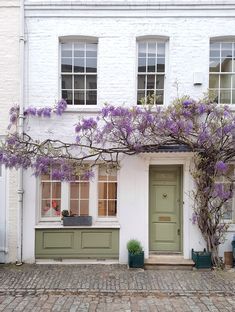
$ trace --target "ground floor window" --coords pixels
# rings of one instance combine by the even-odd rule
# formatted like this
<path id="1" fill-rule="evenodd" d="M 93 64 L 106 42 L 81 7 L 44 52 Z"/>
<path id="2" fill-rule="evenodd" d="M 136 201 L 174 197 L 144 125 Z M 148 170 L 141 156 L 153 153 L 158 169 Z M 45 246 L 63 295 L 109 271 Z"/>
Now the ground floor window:
<path id="1" fill-rule="evenodd" d="M 116 216 L 117 212 L 117 174 L 116 169 L 108 169 L 104 166 L 100 166 L 99 168 L 98 183 L 98 216 L 103 217 Z"/>
<path id="2" fill-rule="evenodd" d="M 224 178 L 223 179 L 223 183 L 225 188 L 227 187 L 228 183 L 228 182 L 232 181 L 233 181 L 233 197 L 227 201 L 224 205 L 224 214 L 223 219 L 228 222 L 235 223 L 235 182 L 234 184 L 235 176 L 235 167 L 234 165 L 230 165 L 229 168 L 229 177 L 228 181 Z"/>
<path id="3" fill-rule="evenodd" d="M 98 218 L 112 218 L 117 216 L 117 170 L 114 168 L 111 169 L 104 165 L 99 165 L 94 169 L 95 177 L 90 181 L 85 180 L 78 176 L 75 181 L 70 182 L 70 183 L 53 180 L 51 174 L 45 174 L 40 177 L 40 192 L 39 190 L 40 198 L 39 200 L 40 204 L 40 221 L 59 221 L 61 218 L 61 214 L 63 210 L 68 210 L 70 215 L 77 216 L 83 216 L 94 215 Z"/>
<path id="4" fill-rule="evenodd" d="M 41 219 L 44 219 L 59 218 L 61 214 L 61 182 L 52 179 L 51 174 L 45 174 L 41 176 Z"/>

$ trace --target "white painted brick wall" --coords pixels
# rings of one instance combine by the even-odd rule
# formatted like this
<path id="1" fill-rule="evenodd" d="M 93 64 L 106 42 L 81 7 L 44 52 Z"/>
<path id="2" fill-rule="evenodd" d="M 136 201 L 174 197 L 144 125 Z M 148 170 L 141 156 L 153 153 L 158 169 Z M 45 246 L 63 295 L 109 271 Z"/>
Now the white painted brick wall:
<path id="1" fill-rule="evenodd" d="M 51 6 L 49 11 L 40 10 L 40 5 L 37 10 L 29 6 L 26 12 L 27 36 L 26 60 L 27 66 L 26 91 L 26 105 L 42 106 L 47 105 L 53 105 L 60 96 L 59 70 L 59 37 L 72 35 L 85 36 L 94 36 L 99 39 L 98 50 L 98 106 L 102 106 L 106 102 L 119 105 L 125 103 L 133 106 L 136 102 L 136 81 L 137 69 L 136 38 L 140 36 L 152 35 L 169 37 L 169 52 L 167 56 L 168 66 L 166 74 L 165 95 L 167 105 L 177 96 L 181 96 L 187 94 L 195 98 L 201 97 L 208 88 L 209 48 L 210 37 L 235 35 L 235 12 L 229 9 L 221 11 L 215 10 L 208 11 L 197 9 L 190 11 L 161 10 L 152 12 L 146 9 L 139 11 L 130 10 L 124 12 L 112 10 L 106 11 L 79 10 L 73 9 L 55 11 Z M 76 122 L 78 116 L 70 112 L 61 117 L 52 118 L 51 122 L 45 119 L 40 121 L 33 120 L 27 125 L 33 133 L 43 135 L 45 129 L 48 135 L 57 135 L 63 139 L 72 139 L 74 133 L 73 126 Z M 202 86 L 193 86 L 193 72 L 202 72 L 204 81 Z M 26 204 L 26 210 L 32 213 L 32 202 L 36 196 L 36 189 L 30 193 L 30 198 Z M 31 220 L 25 232 L 26 237 L 30 237 L 34 231 L 35 220 Z M 202 238 L 191 235 L 189 246 L 198 246 Z M 26 260 L 34 258 L 34 251 L 27 249 L 25 253 Z M 175 84 L 176 80 L 178 84 L 178 95 Z M 123 255 L 126 246 L 122 245 Z M 137 197 L 136 206 L 140 205 Z M 123 237 L 128 233 L 122 233 Z"/>
<path id="2" fill-rule="evenodd" d="M 9 122 L 9 110 L 12 105 L 18 103 L 19 97 L 19 0 L 4 0 L 0 2 L 0 80 L 0 135 L 5 135 L 7 126 Z M 7 216 L 7 249 L 8 247 L 7 261 L 11 262 L 15 262 L 16 258 L 17 234 L 17 187 L 16 172 L 12 170 L 11 172 L 7 172 L 6 202 Z"/>
<path id="3" fill-rule="evenodd" d="M 209 42 L 210 37 L 235 34 L 235 23 L 233 18 L 163 18 L 159 19 L 147 18 L 133 18 L 129 19 L 123 18 L 65 18 L 37 18 L 31 18 L 27 20 L 28 37 L 27 48 L 28 59 L 27 100 L 27 105 L 52 105 L 60 96 L 58 79 L 59 75 L 59 36 L 74 35 L 94 36 L 99 38 L 98 53 L 98 104 L 102 105 L 106 102 L 117 104 L 127 103 L 131 105 L 135 104 L 136 98 L 136 37 L 147 35 L 163 35 L 169 37 L 169 66 L 166 76 L 167 89 L 165 91 L 167 105 L 177 94 L 174 82 L 178 81 L 179 95 L 188 94 L 196 98 L 201 96 L 208 88 Z M 193 86 L 193 74 L 196 70 L 203 72 L 204 84 L 200 86 Z"/>

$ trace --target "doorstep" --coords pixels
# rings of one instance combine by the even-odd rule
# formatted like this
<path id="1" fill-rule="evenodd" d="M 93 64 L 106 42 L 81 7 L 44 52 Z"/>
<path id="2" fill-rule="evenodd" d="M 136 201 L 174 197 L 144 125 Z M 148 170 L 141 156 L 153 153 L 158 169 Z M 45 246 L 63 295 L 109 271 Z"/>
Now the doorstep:
<path id="1" fill-rule="evenodd" d="M 191 259 L 184 259 L 182 255 L 174 254 L 168 254 L 170 255 L 163 254 L 159 254 L 157 255 L 151 254 L 148 259 L 145 259 L 145 263 L 144 268 L 147 269 L 160 269 L 158 270 L 168 269 L 191 270 L 193 269 L 194 263 Z"/>

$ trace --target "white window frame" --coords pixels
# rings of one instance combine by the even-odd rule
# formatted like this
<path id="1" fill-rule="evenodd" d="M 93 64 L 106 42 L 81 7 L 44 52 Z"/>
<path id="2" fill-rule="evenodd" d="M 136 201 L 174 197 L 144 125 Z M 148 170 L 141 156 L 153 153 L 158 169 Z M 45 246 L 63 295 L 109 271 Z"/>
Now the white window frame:
<path id="1" fill-rule="evenodd" d="M 58 180 L 48 179 L 50 180 L 42 180 L 41 175 L 39 178 L 39 220 L 40 222 L 53 221 L 60 221 L 61 219 L 61 213 L 60 214 L 60 216 L 56 217 L 58 216 L 51 217 L 53 216 L 43 217 L 42 214 L 42 182 L 55 183 L 61 183 L 61 194 L 60 203 L 61 207 L 60 208 L 60 213 L 63 209 L 62 208 L 62 182 Z M 51 196 L 52 194 L 52 189 L 51 190 Z M 50 173 L 50 177 L 51 179 L 51 175 Z M 52 183 L 51 186 L 52 187 Z M 46 200 L 45 198 L 44 200 Z"/>
<path id="2" fill-rule="evenodd" d="M 79 179 L 74 180 L 76 181 L 70 181 L 72 182 L 68 183 L 69 187 L 69 193 L 68 197 L 69 203 L 69 209 L 68 209 L 70 213 L 71 207 L 71 200 L 77 200 L 78 202 L 78 206 L 79 214 L 78 214 L 80 217 L 80 211 L 81 201 L 84 200 L 88 200 L 88 215 L 90 215 L 89 212 L 90 212 L 89 208 L 90 198 L 90 181 Z M 79 198 L 77 199 L 71 199 L 71 183 L 79 183 Z M 87 199 L 83 199 L 83 197 L 81 200 L 81 183 L 88 183 L 89 185 L 89 192 L 88 197 Z"/>
<path id="3" fill-rule="evenodd" d="M 234 106 L 235 104 L 235 98 L 233 103 L 233 91 L 235 95 L 235 38 L 230 38 L 232 39 L 226 38 L 228 39 L 214 39 L 210 41 L 209 48 L 209 91 L 213 92 L 218 92 L 218 104 L 223 105 L 229 105 Z M 232 55 L 231 59 L 232 63 L 232 68 L 231 72 L 222 72 L 221 69 L 222 51 L 222 44 L 227 44 L 225 43 L 232 44 Z M 220 54 L 219 59 L 220 63 L 218 72 L 214 72 L 210 71 L 210 65 L 211 55 L 210 57 L 211 49 L 211 44 L 219 44 L 220 48 L 219 49 Z M 221 88 L 221 76 L 223 76 L 224 75 L 231 75 L 231 77 L 230 88 Z M 231 97 L 230 103 L 221 103 L 220 91 L 230 91 L 230 99 Z M 215 75 L 219 77 L 218 82 L 218 88 L 210 88 L 210 77 L 211 75 Z"/>
<path id="4" fill-rule="evenodd" d="M 230 219 L 223 219 L 222 222 L 224 223 L 228 223 L 235 224 L 235 182 L 233 182 L 233 197 L 231 198 L 232 210 L 232 218 Z M 216 182 L 219 184 L 221 184 L 225 185 L 230 183 L 225 180 L 225 177 L 222 177 L 221 181 Z M 231 164 L 229 165 L 233 166 L 233 179 L 235 176 L 235 164 Z"/>
<path id="5" fill-rule="evenodd" d="M 109 181 L 99 180 L 99 167 L 98 165 L 97 172 L 97 216 L 98 220 L 102 221 L 109 220 L 117 220 L 118 212 L 118 171 L 116 168 L 116 180 L 114 181 Z M 116 183 L 117 187 L 117 191 L 116 206 L 116 215 L 114 216 L 108 216 L 110 215 L 103 216 L 99 216 L 99 191 L 98 193 L 99 187 L 99 183 L 103 183 L 101 182 L 110 183 Z M 106 201 L 108 202 L 109 200 L 107 197 Z M 107 207 L 107 211 L 108 213 L 108 209 Z"/>
<path id="6" fill-rule="evenodd" d="M 74 86 L 74 75 L 83 75 L 84 77 L 84 89 L 82 89 L 84 92 L 84 99 L 85 103 L 83 104 L 74 104 L 74 90 L 77 91 L 73 88 L 71 90 L 73 93 L 73 102 L 72 104 L 68 104 L 68 108 L 71 109 L 78 108 L 76 107 L 83 108 L 96 108 L 98 105 L 98 47 L 99 47 L 97 38 L 89 37 L 85 37 L 67 36 L 63 38 L 65 39 L 60 39 L 59 46 L 59 91 L 61 99 L 62 97 L 62 91 L 63 93 L 62 84 L 62 75 L 68 75 L 72 76 L 72 87 L 75 87 Z M 85 48 L 88 43 L 93 43 L 97 45 L 97 57 L 96 55 L 97 68 L 96 72 L 78 72 L 74 73 L 73 71 L 74 57 L 74 44 L 76 44 L 77 43 L 81 43 L 85 44 Z M 72 49 L 72 72 L 62 72 L 62 44 L 65 44 L 68 43 L 72 44 L 73 48 Z M 96 76 L 96 89 L 86 89 L 86 75 L 91 75 Z M 86 91 L 96 91 L 96 103 L 94 104 L 86 104 Z M 86 62 L 86 56 L 84 59 L 85 59 Z M 67 90 L 69 89 L 65 89 L 63 90 Z"/>
<path id="7" fill-rule="evenodd" d="M 94 177 L 89 182 L 89 216 L 92 216 L 93 220 L 93 223 L 104 223 L 113 222 L 118 223 L 119 213 L 119 170 L 117 170 L 117 178 L 115 182 L 117 183 L 117 199 L 116 203 L 117 211 L 116 216 L 112 216 L 100 217 L 98 214 L 98 183 L 99 169 L 99 165 L 94 167 Z M 53 222 L 57 223 L 61 221 L 61 217 L 41 217 L 42 192 L 41 185 L 41 177 L 38 177 L 38 204 L 39 202 L 38 209 L 38 223 L 49 222 Z M 66 210 L 70 211 L 70 183 L 66 182 L 61 182 L 61 211 Z M 56 179 L 52 181 L 57 182 Z"/>
<path id="8" fill-rule="evenodd" d="M 155 104 L 161 106 L 165 104 L 166 100 L 166 96 L 167 80 L 166 80 L 168 68 L 168 38 L 164 37 L 146 36 L 142 37 L 137 38 L 136 50 L 136 106 L 140 105 L 138 102 L 138 91 L 141 89 L 138 89 L 138 76 L 141 75 L 145 76 L 149 75 L 153 75 L 155 76 L 155 80 L 154 91 L 159 90 L 163 91 L 163 103 L 161 104 Z M 156 56 L 157 54 L 157 44 L 164 44 L 165 46 L 165 57 L 164 55 L 165 63 L 165 67 L 164 72 L 157 72 L 155 68 L 155 72 L 139 72 L 139 68 L 138 64 L 139 60 L 139 44 L 141 44 L 142 43 L 156 43 Z M 163 89 L 156 89 L 156 75 L 163 76 L 163 82 L 164 84 Z M 145 90 L 144 88 L 145 95 L 145 99 L 146 99 L 147 91 L 146 80 L 145 82 Z M 146 67 L 147 69 L 147 64 L 148 58 L 146 58 Z M 145 101 L 146 104 L 146 100 Z"/>

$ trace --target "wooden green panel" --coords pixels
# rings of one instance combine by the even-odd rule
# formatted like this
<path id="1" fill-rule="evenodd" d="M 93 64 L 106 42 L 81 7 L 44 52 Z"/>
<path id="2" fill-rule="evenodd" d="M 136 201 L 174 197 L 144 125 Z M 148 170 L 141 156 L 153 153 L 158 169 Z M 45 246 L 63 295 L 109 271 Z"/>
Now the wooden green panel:
<path id="1" fill-rule="evenodd" d="M 82 249 L 91 248 L 111 248 L 112 246 L 112 232 L 106 233 L 108 232 L 103 232 L 99 233 L 95 232 L 94 234 L 91 230 L 91 232 L 82 232 L 81 235 L 82 242 L 81 243 Z"/>
<path id="2" fill-rule="evenodd" d="M 60 233 L 46 232 L 46 230 L 43 234 L 43 247 L 44 249 L 51 248 L 73 248 L 74 246 L 74 234 L 73 232 L 65 233 Z"/>
<path id="3" fill-rule="evenodd" d="M 35 250 L 35 257 L 39 259 L 42 258 L 48 259 L 79 258 L 89 258 L 98 259 L 113 258 L 117 259 L 119 256 L 119 229 L 83 229 L 73 228 L 67 229 L 61 228 L 63 229 L 36 229 Z"/>
<path id="4" fill-rule="evenodd" d="M 181 208 L 182 204 L 181 195 L 181 166 L 150 166 L 150 210 L 149 214 L 150 234 L 150 251 L 181 251 Z"/>

